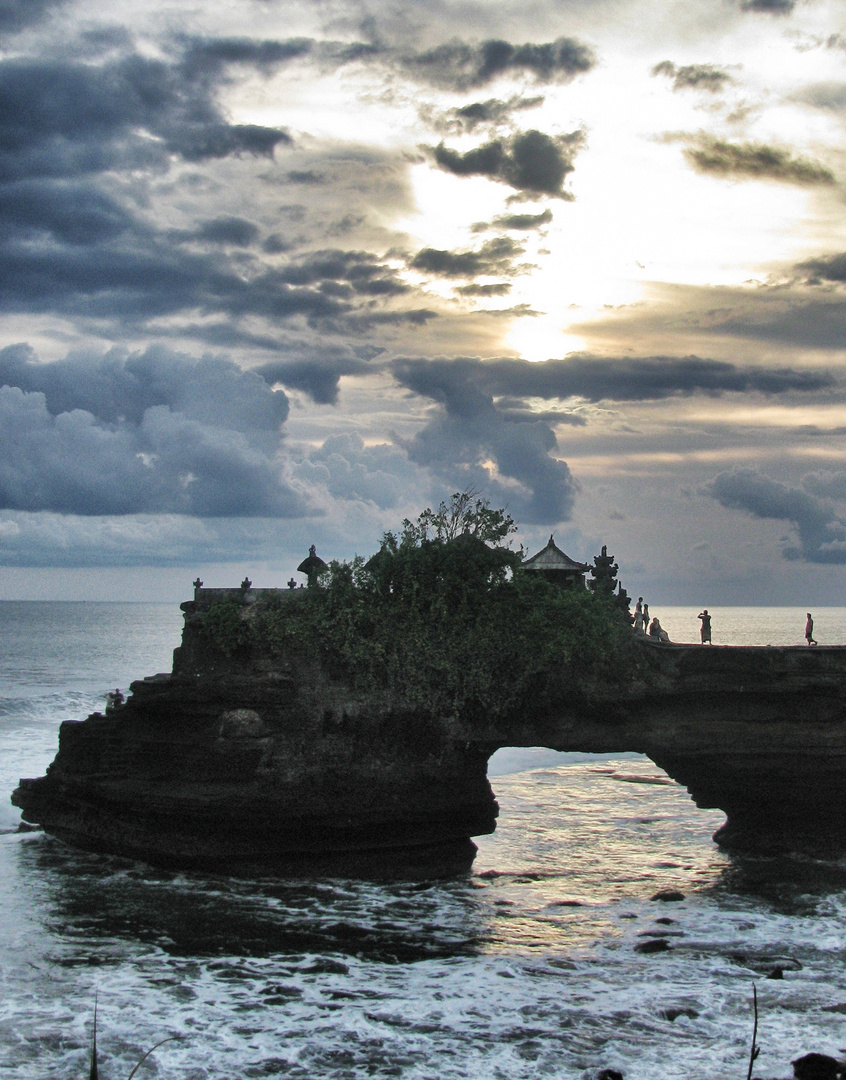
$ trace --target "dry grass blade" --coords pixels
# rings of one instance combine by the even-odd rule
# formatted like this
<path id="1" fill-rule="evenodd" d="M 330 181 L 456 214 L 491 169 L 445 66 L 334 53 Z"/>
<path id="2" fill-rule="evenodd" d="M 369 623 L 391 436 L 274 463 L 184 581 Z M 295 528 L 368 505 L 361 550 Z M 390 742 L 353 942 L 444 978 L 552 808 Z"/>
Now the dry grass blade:
<path id="1" fill-rule="evenodd" d="M 756 1045 L 758 1023 L 757 994 L 755 985 L 753 983 L 753 1012 L 754 1018 L 752 1039 L 747 1076 L 747 1080 L 751 1080 L 753 1066 L 760 1053 L 760 1047 Z"/>
<path id="2" fill-rule="evenodd" d="M 127 1080 L 132 1080 L 141 1064 L 160 1046 L 169 1041 L 173 1041 L 178 1039 L 182 1036 L 171 1036 L 160 1041 L 148 1050 L 139 1060 L 132 1070 Z"/>
<path id="3" fill-rule="evenodd" d="M 89 1073 L 89 1080 L 99 1080 L 99 1075 L 97 1063 L 97 1000 L 95 995 L 94 1027 L 92 1041 L 90 1072 Z M 143 1054 L 130 1073 L 127 1080 L 132 1080 L 137 1071 L 147 1058 L 157 1049 L 165 1043 L 179 1039 L 183 1036 L 178 1035 L 166 1037 L 158 1042 Z"/>
<path id="4" fill-rule="evenodd" d="M 98 1072 L 96 1056 L 96 1043 L 97 1021 L 97 999 L 95 994 L 94 1028 L 93 1033 L 89 1080 L 98 1080 Z"/>

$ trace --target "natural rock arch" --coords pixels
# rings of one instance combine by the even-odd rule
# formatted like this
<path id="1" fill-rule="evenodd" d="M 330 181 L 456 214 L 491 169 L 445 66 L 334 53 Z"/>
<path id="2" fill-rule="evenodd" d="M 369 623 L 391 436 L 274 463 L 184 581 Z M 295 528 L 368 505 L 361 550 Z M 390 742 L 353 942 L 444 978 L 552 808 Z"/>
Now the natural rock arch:
<path id="1" fill-rule="evenodd" d="M 311 872 L 453 873 L 472 861 L 471 837 L 494 831 L 498 809 L 487 775 L 487 760 L 499 747 L 536 746 L 593 753 L 638 751 L 686 787 L 699 807 L 723 809 L 728 819 L 715 839 L 728 846 L 792 845 L 821 837 L 846 843 L 846 648 L 703 647 L 644 643 L 647 678 L 612 697 L 561 701 L 553 710 L 504 722 L 463 724 L 369 707 L 315 657 L 255 659 L 248 669 L 238 663 L 209 663 L 187 627 L 171 673 L 133 683 L 128 699 L 108 713 L 61 725 L 59 753 L 45 777 L 23 781 L 12 797 L 26 819 L 75 844 L 172 865 L 253 871 L 297 864 Z"/>

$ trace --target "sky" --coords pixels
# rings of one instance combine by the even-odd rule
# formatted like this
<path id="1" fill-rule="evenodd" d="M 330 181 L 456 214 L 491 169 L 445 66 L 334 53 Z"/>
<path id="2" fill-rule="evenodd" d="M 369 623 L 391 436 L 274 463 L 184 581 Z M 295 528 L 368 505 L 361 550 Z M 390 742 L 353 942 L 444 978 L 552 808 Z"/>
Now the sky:
<path id="1" fill-rule="evenodd" d="M 324 560 L 373 554 L 383 534 L 458 491 L 471 490 L 512 514 L 528 555 L 551 536 L 573 558 L 589 562 L 607 544 L 629 593 L 659 604 L 846 605 L 846 3 L 842 0 L 268 0 L 0 0 L 0 599 L 185 600 L 197 575 L 209 586 L 284 586 L 313 543 Z"/>

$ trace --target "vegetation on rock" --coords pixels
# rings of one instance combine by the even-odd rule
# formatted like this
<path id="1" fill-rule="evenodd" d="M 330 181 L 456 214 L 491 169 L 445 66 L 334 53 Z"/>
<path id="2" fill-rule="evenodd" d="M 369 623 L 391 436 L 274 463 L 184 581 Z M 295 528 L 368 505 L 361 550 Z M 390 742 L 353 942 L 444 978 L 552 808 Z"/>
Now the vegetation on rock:
<path id="1" fill-rule="evenodd" d="M 471 723 L 530 711 L 541 714 L 563 699 L 605 696 L 630 675 L 635 659 L 628 619 L 614 591 L 561 588 L 521 569 L 522 553 L 508 546 L 516 525 L 504 510 L 492 509 L 487 501 L 465 491 L 384 536 L 379 552 L 367 561 L 332 562 L 318 586 L 293 599 L 283 594 L 242 607 L 236 602 L 214 605 L 205 615 L 206 635 L 229 655 L 254 643 L 272 651 L 294 648 L 319 653 L 332 667 L 339 667 L 359 692 L 390 700 L 395 706 Z"/>
<path id="2" fill-rule="evenodd" d="M 255 636 L 252 626 L 244 618 L 244 603 L 231 599 L 222 599 L 213 603 L 205 613 L 200 628 L 202 634 L 212 646 L 226 656 L 231 657 L 241 649 L 251 644 Z"/>

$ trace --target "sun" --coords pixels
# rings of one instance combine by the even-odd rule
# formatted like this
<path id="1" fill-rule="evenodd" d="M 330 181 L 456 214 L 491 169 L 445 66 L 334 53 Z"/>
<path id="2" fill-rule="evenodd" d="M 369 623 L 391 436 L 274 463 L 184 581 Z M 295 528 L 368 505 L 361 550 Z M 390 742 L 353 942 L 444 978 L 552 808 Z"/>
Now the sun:
<path id="1" fill-rule="evenodd" d="M 516 321 L 506 337 L 505 342 L 507 346 L 517 352 L 522 358 L 531 362 L 541 362 L 555 358 L 560 358 L 570 353 L 584 351 L 586 347 L 584 339 L 563 329 L 559 321 L 551 317 L 539 316 L 534 318 L 523 318 Z"/>

